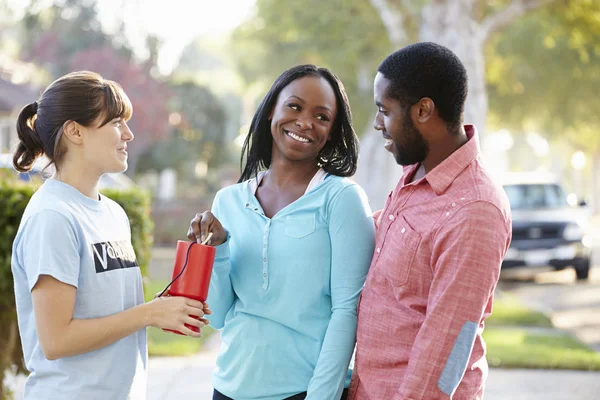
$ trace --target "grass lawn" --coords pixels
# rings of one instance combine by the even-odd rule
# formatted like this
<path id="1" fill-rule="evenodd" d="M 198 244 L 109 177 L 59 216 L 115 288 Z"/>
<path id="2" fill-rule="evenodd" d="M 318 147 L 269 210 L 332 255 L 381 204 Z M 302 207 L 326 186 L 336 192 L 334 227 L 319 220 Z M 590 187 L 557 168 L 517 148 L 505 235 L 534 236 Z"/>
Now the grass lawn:
<path id="1" fill-rule="evenodd" d="M 490 366 L 509 368 L 575 369 L 576 370 L 600 370 L 600 355 L 573 337 L 560 333 L 528 330 L 527 327 L 551 328 L 552 324 L 549 318 L 542 313 L 528 309 L 514 296 L 504 294 L 496 299 L 492 315 L 487 319 L 484 334 L 488 352 L 487 356 Z M 156 328 L 148 328 L 149 353 L 152 356 L 177 356 L 194 354 L 202 348 L 203 341 L 215 331 L 207 326 L 203 331 L 203 338 L 197 339 L 168 333 Z M 150 281 L 145 285 L 146 299 L 151 299 L 155 293 L 162 291 L 168 282 L 162 281 Z"/>
<path id="2" fill-rule="evenodd" d="M 503 294 L 495 298 L 493 308 L 492 315 L 486 321 L 486 326 L 525 326 L 548 327 L 552 327 L 552 322 L 546 315 L 540 312 L 531 310 L 523 305 L 518 298 L 509 294 Z"/>
<path id="3" fill-rule="evenodd" d="M 546 334 L 531 332 L 521 328 L 486 327 L 483 335 L 488 349 L 487 358 L 490 366 L 508 368 L 572 369 L 577 370 L 600 370 L 600 354 L 591 349 L 573 337 L 559 333 L 555 334 Z"/>
<path id="4" fill-rule="evenodd" d="M 161 329 L 151 327 L 147 329 L 148 339 L 148 350 L 150 356 L 176 356 L 191 355 L 198 352 L 202 347 L 203 341 L 215 331 L 209 326 L 202 329 L 203 336 L 200 338 L 193 338 L 162 331 Z M 145 284 L 145 295 L 146 301 L 151 300 L 156 293 L 161 292 L 168 283 L 164 281 L 150 281 Z"/>
<path id="5" fill-rule="evenodd" d="M 487 358 L 490 366 L 509 368 L 571 369 L 578 370 L 600 370 L 600 354 L 591 349 L 576 338 L 558 331 L 547 330 L 535 328 L 553 328 L 552 322 L 545 314 L 528 309 L 516 297 L 509 294 L 503 294 L 495 299 L 492 315 L 486 321 L 486 327 L 483 334 L 487 347 Z"/>

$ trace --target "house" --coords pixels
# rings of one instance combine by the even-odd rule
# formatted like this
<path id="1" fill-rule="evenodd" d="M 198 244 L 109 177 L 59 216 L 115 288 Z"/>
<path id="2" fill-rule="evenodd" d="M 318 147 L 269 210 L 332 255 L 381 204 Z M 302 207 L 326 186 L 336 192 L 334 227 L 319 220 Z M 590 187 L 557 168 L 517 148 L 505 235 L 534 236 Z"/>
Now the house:
<path id="1" fill-rule="evenodd" d="M 15 84 L 0 75 L 0 154 L 5 153 L 10 153 L 17 141 L 17 135 L 15 127 L 18 114 L 25 105 L 37 100 L 38 96 L 37 91 L 30 86 Z"/>

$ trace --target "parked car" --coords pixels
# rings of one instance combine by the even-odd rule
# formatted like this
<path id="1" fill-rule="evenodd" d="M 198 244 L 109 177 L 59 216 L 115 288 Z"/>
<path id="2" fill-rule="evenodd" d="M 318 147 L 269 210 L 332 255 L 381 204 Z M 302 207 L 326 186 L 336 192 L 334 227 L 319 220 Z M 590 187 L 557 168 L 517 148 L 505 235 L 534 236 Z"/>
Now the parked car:
<path id="1" fill-rule="evenodd" d="M 0 168 L 16 175 L 19 179 L 27 182 L 33 179 L 39 178 L 43 180 L 47 179 L 53 175 L 55 170 L 53 166 L 46 168 L 47 162 L 45 159 L 38 159 L 29 173 L 21 173 L 15 170 L 12 164 L 12 154 L 0 154 Z M 105 174 L 101 179 L 99 183 L 99 188 L 102 189 L 106 188 L 125 189 L 130 188 L 136 184 L 124 173 L 117 173 L 115 174 Z"/>
<path id="2" fill-rule="evenodd" d="M 585 203 L 568 202 L 568 197 L 558 180 L 549 175 L 535 174 L 515 174 L 505 179 L 503 186 L 511 205 L 513 225 L 512 232 L 512 242 L 501 268 L 550 266 L 557 270 L 569 267 L 574 268 L 577 279 L 582 280 L 589 277 L 591 250 L 591 236 L 587 234 L 587 226 L 591 215 Z"/>

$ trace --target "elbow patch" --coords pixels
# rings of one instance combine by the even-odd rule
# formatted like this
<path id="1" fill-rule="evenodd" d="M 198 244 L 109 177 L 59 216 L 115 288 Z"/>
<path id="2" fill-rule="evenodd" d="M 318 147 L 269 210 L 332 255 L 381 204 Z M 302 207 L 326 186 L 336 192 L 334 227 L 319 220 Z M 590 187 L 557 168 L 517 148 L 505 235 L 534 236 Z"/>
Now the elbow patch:
<path id="1" fill-rule="evenodd" d="M 478 326 L 475 322 L 467 321 L 463 325 L 451 351 L 438 382 L 438 388 L 448 396 L 452 396 L 462 379 L 466 370 L 469 359 L 473 348 Z"/>

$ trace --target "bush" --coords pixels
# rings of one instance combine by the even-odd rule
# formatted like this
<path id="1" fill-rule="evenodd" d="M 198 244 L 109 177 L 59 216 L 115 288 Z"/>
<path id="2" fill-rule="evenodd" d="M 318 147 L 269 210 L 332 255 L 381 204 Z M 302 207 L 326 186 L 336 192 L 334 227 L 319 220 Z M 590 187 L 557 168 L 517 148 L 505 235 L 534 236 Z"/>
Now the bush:
<path id="1" fill-rule="evenodd" d="M 11 258 L 12 244 L 18 229 L 23 212 L 31 197 L 37 188 L 39 184 L 28 184 L 12 179 L 4 179 L 0 176 L 0 400 L 5 398 L 3 383 L 5 373 L 9 368 L 16 372 L 25 372 L 17 324 L 13 282 L 11 270 Z M 132 234 L 132 243 L 143 275 L 146 275 L 151 254 L 153 222 L 150 218 L 151 203 L 149 194 L 136 188 L 124 191 L 110 190 L 104 190 L 103 193 L 121 205 L 129 217 Z"/>
<path id="2" fill-rule="evenodd" d="M 6 369 L 11 368 L 16 372 L 24 372 L 24 363 L 22 355 L 16 317 L 13 281 L 11 271 L 11 256 L 12 244 L 18 228 L 24 209 L 35 190 L 33 186 L 10 180 L 0 180 L 0 399 L 5 399 L 3 381 Z"/>
<path id="3" fill-rule="evenodd" d="M 190 224 L 190 220 L 194 217 L 196 213 L 201 213 L 207 210 L 210 210 L 212 198 L 206 196 L 191 200 L 174 200 L 167 202 L 157 201 L 153 203 L 152 210 L 152 219 L 156 225 L 154 232 L 154 240 L 157 245 L 170 246 L 175 246 L 178 240 L 187 240 L 187 231 Z"/>
<path id="4" fill-rule="evenodd" d="M 130 222 L 132 239 L 132 244 L 136 254 L 143 276 L 147 276 L 148 267 L 151 256 L 151 250 L 153 243 L 153 239 L 152 235 L 154 226 L 151 216 L 151 197 L 149 193 L 140 189 L 119 190 L 111 189 L 106 189 L 101 192 L 116 202 L 122 207 L 128 216 Z"/>

